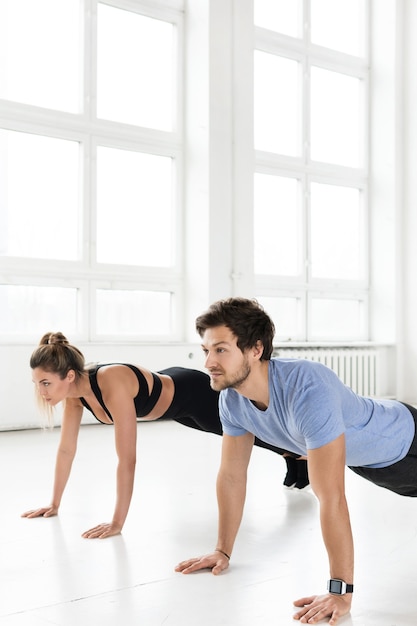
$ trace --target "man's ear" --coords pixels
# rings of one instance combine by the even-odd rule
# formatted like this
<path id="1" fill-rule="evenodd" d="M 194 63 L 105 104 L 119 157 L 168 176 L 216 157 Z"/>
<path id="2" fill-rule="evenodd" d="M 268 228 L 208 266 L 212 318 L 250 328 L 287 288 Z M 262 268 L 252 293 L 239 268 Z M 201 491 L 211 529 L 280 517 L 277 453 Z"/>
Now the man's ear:
<path id="1" fill-rule="evenodd" d="M 263 344 L 259 339 L 254 346 L 252 350 L 253 350 L 253 354 L 255 358 L 260 360 L 263 354 L 264 348 Z"/>

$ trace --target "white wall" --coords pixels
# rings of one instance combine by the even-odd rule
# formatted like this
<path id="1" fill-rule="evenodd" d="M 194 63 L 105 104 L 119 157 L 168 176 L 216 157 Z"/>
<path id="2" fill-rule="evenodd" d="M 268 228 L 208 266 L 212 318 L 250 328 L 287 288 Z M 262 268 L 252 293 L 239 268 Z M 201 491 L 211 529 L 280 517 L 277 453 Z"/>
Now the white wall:
<path id="1" fill-rule="evenodd" d="M 370 224 L 370 323 L 372 341 L 398 342 L 398 330 L 396 322 L 397 309 L 396 304 L 400 295 L 401 231 L 402 207 L 399 195 L 402 187 L 402 170 L 399 166 L 402 161 L 401 135 L 398 131 L 402 118 L 402 90 L 398 89 L 397 76 L 401 71 L 402 49 L 403 43 L 401 31 L 402 27 L 401 13 L 396 5 L 396 0 L 373 0 L 372 5 L 371 20 L 372 42 L 370 53 L 371 62 L 370 91 L 371 95 L 370 110 L 370 161 L 369 184 Z"/>
<path id="2" fill-rule="evenodd" d="M 401 257 L 401 270 L 403 281 L 403 294 L 398 304 L 398 323 L 400 327 L 398 350 L 399 354 L 398 391 L 400 397 L 406 401 L 417 404 L 417 242 L 417 117 L 416 113 L 417 93 L 417 43 L 415 34 L 417 27 L 417 3 L 413 0 L 404 0 L 404 27 L 403 38 L 404 48 L 403 79 L 405 87 L 404 92 L 403 127 L 403 198 L 402 202 L 403 210 L 402 236 L 403 246 L 399 253 Z"/>

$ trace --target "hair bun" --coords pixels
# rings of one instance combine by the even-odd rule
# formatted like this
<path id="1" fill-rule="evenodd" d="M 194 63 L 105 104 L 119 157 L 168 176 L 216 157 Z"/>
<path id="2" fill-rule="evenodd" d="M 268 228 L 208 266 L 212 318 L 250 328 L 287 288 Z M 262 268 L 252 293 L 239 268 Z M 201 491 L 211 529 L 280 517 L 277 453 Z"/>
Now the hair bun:
<path id="1" fill-rule="evenodd" d="M 67 338 L 60 332 L 47 332 L 42 338 L 39 345 L 69 345 Z"/>

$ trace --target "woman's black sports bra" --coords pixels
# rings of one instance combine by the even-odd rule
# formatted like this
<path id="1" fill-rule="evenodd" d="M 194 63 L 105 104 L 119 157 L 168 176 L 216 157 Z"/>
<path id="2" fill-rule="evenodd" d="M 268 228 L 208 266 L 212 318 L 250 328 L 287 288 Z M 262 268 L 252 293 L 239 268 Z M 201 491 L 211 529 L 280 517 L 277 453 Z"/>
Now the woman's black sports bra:
<path id="1" fill-rule="evenodd" d="M 152 392 L 149 394 L 149 387 L 146 379 L 140 369 L 133 365 L 124 363 L 112 363 L 110 364 L 98 364 L 88 370 L 89 378 L 92 390 L 96 398 L 111 421 L 113 422 L 113 418 L 103 400 L 101 391 L 97 382 L 97 371 L 102 367 L 108 365 L 113 365 L 118 364 L 127 366 L 134 372 L 138 380 L 139 386 L 139 390 L 138 394 L 134 399 L 134 403 L 137 417 L 145 417 L 150 413 L 156 404 L 161 394 L 162 388 L 162 383 L 159 377 L 152 372 L 153 380 L 153 385 Z M 80 400 L 84 407 L 88 409 L 93 414 L 96 419 L 102 423 L 97 417 L 85 399 L 81 397 Z"/>

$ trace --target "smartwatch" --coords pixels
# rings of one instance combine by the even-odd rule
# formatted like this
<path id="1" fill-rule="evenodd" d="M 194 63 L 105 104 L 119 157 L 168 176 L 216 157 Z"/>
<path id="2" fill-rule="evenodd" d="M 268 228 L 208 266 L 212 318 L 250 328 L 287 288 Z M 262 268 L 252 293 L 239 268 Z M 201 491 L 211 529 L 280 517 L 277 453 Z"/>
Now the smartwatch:
<path id="1" fill-rule="evenodd" d="M 341 595 L 348 593 L 353 593 L 353 584 L 346 584 L 343 580 L 337 579 L 330 579 L 327 584 L 327 589 L 330 594 Z"/>

